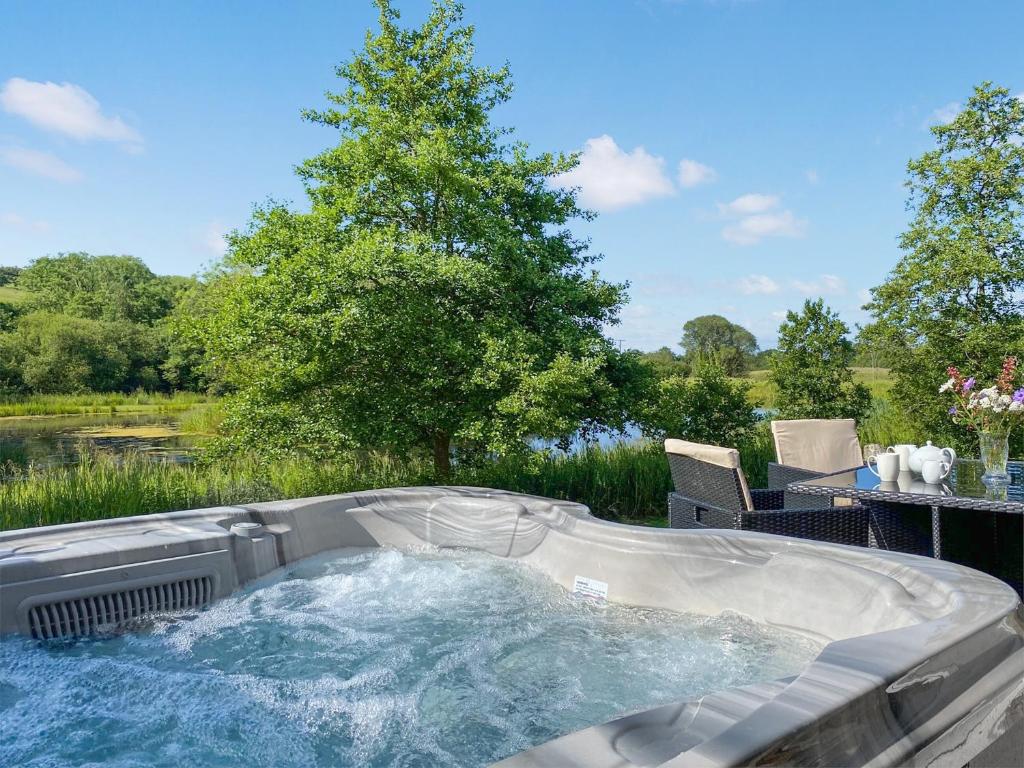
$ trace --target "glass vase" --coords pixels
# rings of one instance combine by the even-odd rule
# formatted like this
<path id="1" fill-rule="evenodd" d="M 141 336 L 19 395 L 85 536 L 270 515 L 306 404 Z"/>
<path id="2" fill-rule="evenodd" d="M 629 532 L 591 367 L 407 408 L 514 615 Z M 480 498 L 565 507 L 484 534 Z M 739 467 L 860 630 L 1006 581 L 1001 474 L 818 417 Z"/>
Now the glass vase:
<path id="1" fill-rule="evenodd" d="M 985 472 L 981 478 L 984 483 L 993 484 L 1008 483 L 1010 478 L 1007 472 L 1008 448 L 1008 433 L 979 432 L 980 453 Z"/>

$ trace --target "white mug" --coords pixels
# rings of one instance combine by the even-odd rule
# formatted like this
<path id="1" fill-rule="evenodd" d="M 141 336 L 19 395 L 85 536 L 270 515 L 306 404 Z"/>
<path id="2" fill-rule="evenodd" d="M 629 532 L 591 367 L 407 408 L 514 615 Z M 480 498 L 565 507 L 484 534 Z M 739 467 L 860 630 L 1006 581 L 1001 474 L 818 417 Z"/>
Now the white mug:
<path id="1" fill-rule="evenodd" d="M 949 475 L 951 470 L 951 463 L 945 461 L 935 460 L 927 460 L 922 463 L 921 474 L 924 481 L 929 484 L 937 484 Z"/>
<path id="2" fill-rule="evenodd" d="M 868 459 L 867 465 L 868 469 L 883 481 L 888 482 L 896 481 L 899 477 L 900 471 L 901 457 L 894 453 L 881 453 Z M 872 464 L 872 461 L 877 466 L 877 470 Z"/>
<path id="3" fill-rule="evenodd" d="M 898 444 L 888 448 L 887 452 L 899 455 L 900 471 L 910 471 L 910 466 L 909 459 L 911 454 L 917 450 L 917 446 L 913 444 Z"/>

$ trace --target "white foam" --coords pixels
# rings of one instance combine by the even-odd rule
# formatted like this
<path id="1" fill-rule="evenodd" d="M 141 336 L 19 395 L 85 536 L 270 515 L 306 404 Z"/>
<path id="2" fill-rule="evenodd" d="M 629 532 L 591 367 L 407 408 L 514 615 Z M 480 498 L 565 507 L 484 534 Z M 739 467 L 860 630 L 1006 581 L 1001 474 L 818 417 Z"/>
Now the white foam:
<path id="1" fill-rule="evenodd" d="M 100 764 L 117 768 L 140 765 L 297 766 L 483 765 L 555 736 L 642 707 L 797 671 L 818 649 L 809 643 L 732 617 L 702 618 L 577 600 L 540 575 L 509 561 L 471 552 L 371 550 L 312 559 L 187 619 L 167 616 L 138 634 L 50 647 L 15 638 L 0 642 L 0 765 L 44 766 Z"/>

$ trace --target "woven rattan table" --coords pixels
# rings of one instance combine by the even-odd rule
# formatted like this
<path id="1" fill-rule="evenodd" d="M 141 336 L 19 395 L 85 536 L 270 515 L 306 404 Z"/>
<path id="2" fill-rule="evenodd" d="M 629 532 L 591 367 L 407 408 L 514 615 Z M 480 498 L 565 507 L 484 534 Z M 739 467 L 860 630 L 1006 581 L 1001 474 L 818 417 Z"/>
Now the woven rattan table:
<path id="1" fill-rule="evenodd" d="M 902 473 L 897 481 L 883 483 L 866 466 L 787 484 L 786 489 L 793 493 L 856 499 L 871 510 L 871 544 L 881 548 L 931 556 L 960 563 L 996 575 L 1024 594 L 1024 461 L 1008 462 L 1010 484 L 989 487 L 981 482 L 983 467 L 977 460 L 958 460 L 950 477 L 942 485 L 930 485 L 910 473 Z"/>

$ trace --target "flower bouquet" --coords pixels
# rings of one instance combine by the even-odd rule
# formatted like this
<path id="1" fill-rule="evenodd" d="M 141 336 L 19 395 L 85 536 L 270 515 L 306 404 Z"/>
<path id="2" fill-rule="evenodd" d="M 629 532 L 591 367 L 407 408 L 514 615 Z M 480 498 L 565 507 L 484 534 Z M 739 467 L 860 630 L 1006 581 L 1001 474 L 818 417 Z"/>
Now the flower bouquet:
<path id="1" fill-rule="evenodd" d="M 1017 358 L 1009 357 L 1004 360 L 1001 373 L 994 384 L 986 388 L 978 388 L 975 377 L 964 378 L 956 367 L 949 367 L 947 371 L 949 378 L 939 389 L 940 393 L 952 393 L 956 403 L 948 410 L 955 423 L 966 425 L 978 433 L 982 461 L 985 467 L 984 482 L 1006 482 L 1010 479 L 1006 470 L 1009 436 L 1013 428 L 1024 421 L 1024 386 L 1014 389 L 1017 376 Z"/>

